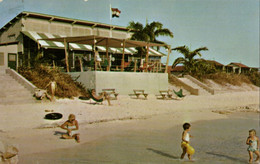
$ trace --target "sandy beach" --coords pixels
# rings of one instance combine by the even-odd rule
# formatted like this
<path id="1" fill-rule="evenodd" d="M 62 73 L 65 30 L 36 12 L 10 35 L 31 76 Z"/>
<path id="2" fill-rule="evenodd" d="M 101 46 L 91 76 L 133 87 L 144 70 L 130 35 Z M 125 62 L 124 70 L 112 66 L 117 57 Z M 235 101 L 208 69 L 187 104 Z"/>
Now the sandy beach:
<path id="1" fill-rule="evenodd" d="M 162 100 L 158 99 L 153 95 L 148 95 L 148 100 L 134 99 L 124 95 L 119 95 L 118 99 L 111 102 L 113 106 L 108 106 L 106 101 L 101 105 L 98 104 L 94 105 L 92 101 L 85 101 L 77 99 L 59 99 L 54 102 L 40 102 L 35 104 L 13 105 L 0 105 L 1 112 L 0 119 L 0 140 L 7 144 L 15 145 L 19 150 L 19 157 L 36 153 L 42 153 L 65 148 L 70 148 L 92 142 L 106 136 L 115 135 L 119 133 L 126 125 L 128 121 L 137 126 L 133 126 L 129 129 L 136 130 L 149 129 L 152 131 L 158 129 L 162 130 L 174 126 L 180 125 L 185 122 L 190 122 L 221 119 L 227 119 L 229 113 L 240 111 L 245 112 L 259 112 L 259 89 L 255 89 L 250 91 L 233 91 L 212 95 L 205 95 L 198 96 L 188 95 L 182 100 Z M 81 142 L 77 143 L 73 140 L 68 140 L 60 139 L 60 136 L 64 131 L 57 126 L 66 121 L 70 113 L 75 114 L 80 126 L 80 134 Z M 47 114 L 46 110 L 52 110 L 63 114 L 63 118 L 57 121 L 50 121 L 43 118 Z M 159 121 L 155 124 L 149 124 L 155 118 Z M 164 119 L 165 116 L 169 119 Z M 145 126 L 138 126 L 142 124 Z"/>

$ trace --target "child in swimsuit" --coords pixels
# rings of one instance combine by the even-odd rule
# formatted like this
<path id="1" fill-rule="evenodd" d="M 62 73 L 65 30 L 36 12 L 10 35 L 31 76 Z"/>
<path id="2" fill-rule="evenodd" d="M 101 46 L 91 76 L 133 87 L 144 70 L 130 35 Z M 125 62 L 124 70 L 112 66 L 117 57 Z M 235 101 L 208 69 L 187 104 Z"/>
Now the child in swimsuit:
<path id="1" fill-rule="evenodd" d="M 247 149 L 249 153 L 249 162 L 252 163 L 253 159 L 253 154 L 254 152 L 257 156 L 256 160 L 254 161 L 258 162 L 259 160 L 260 153 L 259 152 L 259 139 L 256 135 L 256 131 L 254 129 L 250 129 L 252 130 L 249 130 L 249 137 L 247 139 L 246 144 L 249 145 L 248 149 Z"/>
<path id="2" fill-rule="evenodd" d="M 182 160 L 187 152 L 187 144 L 191 143 L 190 142 L 190 137 L 193 137 L 188 133 L 190 130 L 191 125 L 188 123 L 184 123 L 183 126 L 184 132 L 183 130 L 182 137 L 181 148 L 183 149 L 183 153 L 181 154 L 181 158 Z M 193 155 L 189 154 L 188 155 L 189 160 L 191 160 L 191 156 Z"/>
<path id="3" fill-rule="evenodd" d="M 79 129 L 78 122 L 75 118 L 75 115 L 74 114 L 70 114 L 67 121 L 60 126 L 63 129 L 67 130 L 67 134 L 62 135 L 62 138 L 67 139 L 75 139 L 79 144 L 80 140 L 79 137 L 79 133 L 76 131 Z"/>

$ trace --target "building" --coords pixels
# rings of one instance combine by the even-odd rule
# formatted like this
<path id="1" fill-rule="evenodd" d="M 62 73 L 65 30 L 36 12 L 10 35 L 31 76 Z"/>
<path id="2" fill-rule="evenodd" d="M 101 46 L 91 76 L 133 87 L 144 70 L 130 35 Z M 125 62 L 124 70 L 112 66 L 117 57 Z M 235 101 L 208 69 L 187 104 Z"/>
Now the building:
<path id="1" fill-rule="evenodd" d="M 241 74 L 247 73 L 252 70 L 251 69 L 251 68 L 241 63 L 235 63 L 233 62 L 225 66 L 226 68 L 226 72 L 229 73 L 235 73 L 239 74 L 243 73 Z"/>
<path id="2" fill-rule="evenodd" d="M 69 74 L 80 78 L 76 78 L 87 88 L 94 88 L 99 92 L 105 88 L 115 88 L 121 94 L 127 94 L 133 92 L 133 89 L 143 89 L 150 93 L 156 93 L 160 90 L 164 90 L 168 88 L 168 78 L 167 74 L 161 73 L 161 58 L 164 54 L 152 48 L 153 44 L 147 45 L 138 41 L 129 41 L 133 31 L 125 27 L 110 25 L 101 23 L 93 22 L 37 13 L 29 12 L 22 12 L 10 21 L 5 26 L 0 29 L 0 67 L 8 67 L 16 69 L 20 66 L 32 66 L 37 62 L 53 65 L 68 72 L 75 72 Z M 118 41 L 122 41 L 121 46 L 111 47 L 98 44 L 103 39 L 109 40 L 111 38 Z M 124 46 L 127 39 L 127 44 L 131 42 L 143 47 L 147 47 L 147 54 L 142 55 L 138 55 L 137 51 L 134 47 Z M 96 71 L 96 59 L 97 55 L 93 52 L 97 49 L 99 54 L 101 70 L 108 70 L 106 71 Z M 93 44 L 86 44 L 87 37 L 95 37 L 91 39 Z M 143 67 L 147 68 L 145 73 L 140 73 L 143 69 Z M 79 42 L 83 36 L 84 44 Z M 76 39 L 78 42 L 72 41 L 68 42 L 69 38 L 71 40 Z M 150 74 L 146 73 L 149 70 L 155 73 Z M 119 71 L 129 71 L 127 72 L 117 72 Z M 99 37 L 101 40 L 94 39 Z M 110 68 L 106 69 L 107 65 Z"/>
<path id="3" fill-rule="evenodd" d="M 111 25 L 81 20 L 73 19 L 50 15 L 30 12 L 23 12 L 19 14 L 3 27 L 0 30 L 0 65 L 15 69 L 19 66 L 23 65 L 30 66 L 34 64 L 39 58 L 42 62 L 46 62 L 50 64 L 55 64 L 61 68 L 64 68 L 65 64 L 65 53 L 64 49 L 66 45 L 62 42 L 42 40 L 43 39 L 49 39 L 65 37 L 88 36 L 96 36 L 109 37 L 121 39 L 129 39 L 132 34 L 132 30 L 125 27 Z M 80 58 L 83 69 L 87 70 L 87 68 L 93 69 L 93 60 L 94 56 L 93 52 L 94 47 L 90 45 L 73 43 L 69 43 L 68 47 L 69 65 L 70 71 L 75 71 L 78 64 L 77 62 Z M 110 57 L 110 61 L 106 61 L 106 48 L 103 46 L 97 46 L 97 49 L 100 55 L 102 67 L 107 65 L 109 62 L 111 65 L 111 70 L 117 70 L 121 64 L 123 48 L 117 48 L 109 47 L 108 53 Z M 127 67 L 135 61 L 141 66 L 142 57 L 137 55 L 137 51 L 134 47 L 129 47 L 124 50 L 124 63 Z M 153 62 L 161 63 L 161 58 L 164 54 L 151 48 L 149 50 L 149 63 Z"/>

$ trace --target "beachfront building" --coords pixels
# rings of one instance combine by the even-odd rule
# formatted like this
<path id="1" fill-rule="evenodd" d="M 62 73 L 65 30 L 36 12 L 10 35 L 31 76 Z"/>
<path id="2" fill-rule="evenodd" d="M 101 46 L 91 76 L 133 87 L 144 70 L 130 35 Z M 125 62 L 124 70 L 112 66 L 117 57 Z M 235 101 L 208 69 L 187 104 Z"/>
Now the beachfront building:
<path id="1" fill-rule="evenodd" d="M 159 89 L 166 89 L 165 81 L 167 81 L 166 75 L 158 74 L 163 70 L 161 66 L 161 57 L 166 55 L 152 48 L 159 45 L 155 44 L 129 40 L 132 34 L 132 30 L 125 27 L 111 25 L 100 23 L 74 19 L 31 12 L 22 12 L 0 29 L 0 66 L 16 69 L 20 66 L 32 66 L 38 62 L 58 67 L 62 70 L 68 72 L 76 72 L 77 76 L 80 75 L 78 79 L 88 88 L 96 88 L 98 92 L 103 88 L 110 87 L 115 88 L 119 88 L 119 92 L 129 93 L 131 89 L 136 88 L 145 89 L 150 85 L 149 91 L 157 93 Z M 146 47 L 148 53 L 139 55 L 137 53 L 136 47 Z M 155 72 L 153 75 L 138 74 L 133 72 Z M 132 74 L 123 74 L 126 71 L 134 73 Z M 131 86 L 127 90 L 122 86 Z M 121 74 L 111 74 L 111 72 L 117 73 L 120 72 Z M 116 83 L 114 77 L 118 77 Z M 140 86 L 141 82 L 145 86 Z M 109 80 L 113 83 L 108 84 Z"/>
<path id="2" fill-rule="evenodd" d="M 61 68 L 64 68 L 66 63 L 65 60 L 66 51 L 63 49 L 66 47 L 68 55 L 68 63 L 69 71 L 82 71 L 90 69 L 95 69 L 93 64 L 94 56 L 93 45 L 73 43 L 68 43 L 55 41 L 42 40 L 44 39 L 68 37 L 89 36 L 98 36 L 110 38 L 125 39 L 129 39 L 132 34 L 132 30 L 124 27 L 80 20 L 29 12 L 22 12 L 0 29 L 0 58 L 2 59 L 0 64 L 9 67 L 16 69 L 20 65 L 32 66 L 39 58 L 42 63 L 43 62 L 56 65 Z M 101 69 L 104 70 L 109 63 L 111 67 L 111 71 L 116 71 L 121 70 L 123 47 L 108 47 L 109 62 L 106 58 L 106 47 L 102 46 L 96 46 L 99 54 Z M 135 71 L 142 70 L 143 63 L 146 56 L 138 56 L 135 47 L 128 47 L 124 49 L 124 65 L 127 70 L 133 70 L 135 61 L 138 67 Z M 161 63 L 161 58 L 164 54 L 149 47 L 149 55 L 148 62 L 152 64 L 157 65 Z"/>
<path id="3" fill-rule="evenodd" d="M 248 73 L 250 71 L 251 71 L 252 68 L 249 67 L 241 63 L 235 63 L 233 62 L 225 66 L 226 68 L 227 73 L 234 73 L 239 74 L 243 73 L 241 74 Z"/>

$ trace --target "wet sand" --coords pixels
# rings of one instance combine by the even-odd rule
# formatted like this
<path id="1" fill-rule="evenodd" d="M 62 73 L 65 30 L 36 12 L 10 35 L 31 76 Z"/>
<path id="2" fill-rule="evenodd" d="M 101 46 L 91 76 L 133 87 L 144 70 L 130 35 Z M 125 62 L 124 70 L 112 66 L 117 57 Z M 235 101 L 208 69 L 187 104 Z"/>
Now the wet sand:
<path id="1" fill-rule="evenodd" d="M 66 164 L 77 163 L 159 163 L 189 163 L 186 157 L 184 160 L 179 160 L 181 152 L 180 146 L 182 129 L 181 125 L 176 126 L 175 122 L 176 116 L 167 114 L 168 115 L 159 115 L 148 119 L 131 121 L 131 120 L 120 122 L 116 121 L 94 125 L 91 128 L 83 129 L 91 133 L 93 127 L 100 130 L 113 131 L 108 135 L 99 138 L 88 143 L 77 146 L 64 149 L 60 149 L 44 153 L 38 153 L 25 155 L 20 158 L 20 163 L 25 163 L 29 164 L 34 163 Z M 243 112 L 237 112 L 229 115 L 224 119 L 219 119 L 208 121 L 199 121 L 191 122 L 192 126 L 190 133 L 194 136 L 191 141 L 191 145 L 195 148 L 196 152 L 193 158 L 195 163 L 206 164 L 211 163 L 215 164 L 222 163 L 247 163 L 248 159 L 247 146 L 245 142 L 248 135 L 248 130 L 254 128 L 256 129 L 259 137 L 259 113 Z"/>

